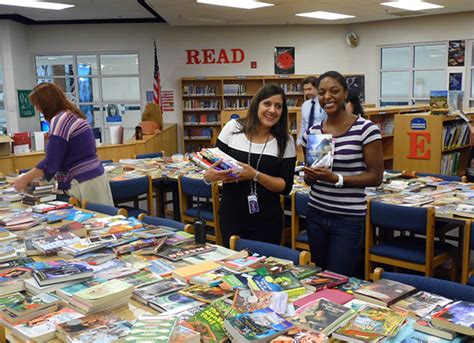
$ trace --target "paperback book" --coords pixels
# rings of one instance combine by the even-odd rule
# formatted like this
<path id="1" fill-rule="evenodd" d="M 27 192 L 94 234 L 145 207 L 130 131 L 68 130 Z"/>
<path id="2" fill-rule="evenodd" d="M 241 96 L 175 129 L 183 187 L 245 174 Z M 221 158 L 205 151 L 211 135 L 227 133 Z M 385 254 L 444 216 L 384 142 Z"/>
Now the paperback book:
<path id="1" fill-rule="evenodd" d="M 474 303 L 459 301 L 447 306 L 443 309 L 437 313 L 433 315 L 431 320 L 432 324 L 441 328 L 450 330 L 466 335 L 470 336 L 474 336 Z"/>
<path id="2" fill-rule="evenodd" d="M 307 134 L 306 153 L 306 163 L 308 167 L 313 168 L 319 167 L 331 169 L 333 161 L 334 156 L 335 142 L 335 138 L 330 134 Z"/>
<path id="3" fill-rule="evenodd" d="M 157 255 L 172 261 L 179 261 L 185 257 L 197 255 L 211 251 L 216 249 L 216 247 L 209 244 L 195 244 L 193 243 L 185 244 L 184 243 L 177 246 L 170 246 L 166 247 L 157 253 Z"/>
<path id="4" fill-rule="evenodd" d="M 415 316 L 420 317 L 424 317 L 426 316 L 435 309 L 439 307 L 444 307 L 453 301 L 446 298 L 438 295 L 423 291 L 420 291 L 399 301 L 390 306 L 395 309 L 399 309 L 404 310 Z"/>
<path id="5" fill-rule="evenodd" d="M 134 324 L 130 334 L 126 337 L 125 342 L 134 343 L 152 342 L 157 343 L 169 343 L 172 335 L 178 320 L 178 316 L 164 316 L 141 315 Z"/>
<path id="6" fill-rule="evenodd" d="M 301 295 L 305 293 L 306 289 L 296 277 L 289 271 L 284 271 L 279 273 L 268 275 L 255 275 L 249 278 L 248 279 L 248 287 L 255 290 L 260 290 L 276 292 L 286 292 L 291 297 Z"/>
<path id="7" fill-rule="evenodd" d="M 324 271 L 306 279 L 301 280 L 304 286 L 309 290 L 314 292 L 323 289 L 328 288 L 332 288 L 346 283 L 350 280 L 348 277 L 343 275 L 328 271 Z"/>
<path id="8" fill-rule="evenodd" d="M 233 296 L 233 292 L 228 291 L 223 289 L 219 287 L 212 287 L 201 285 L 194 285 L 180 290 L 179 293 L 205 303 L 211 303 L 215 301 Z"/>
<path id="9" fill-rule="evenodd" d="M 392 280 L 384 279 L 380 279 L 368 285 L 363 286 L 358 289 L 354 291 L 354 296 L 358 299 L 366 301 L 378 305 L 385 306 L 389 306 L 401 299 L 416 292 L 416 289 L 412 286 L 400 283 Z"/>
<path id="10" fill-rule="evenodd" d="M 203 303 L 191 297 L 181 294 L 178 292 L 174 292 L 163 295 L 155 297 L 149 301 L 148 305 L 156 310 L 160 312 L 177 313 L 181 312 L 193 307 L 197 307 L 203 304 Z"/>
<path id="11" fill-rule="evenodd" d="M 281 335 L 274 339 L 269 342 L 274 343 L 324 343 L 328 342 L 328 337 L 326 334 L 312 330 L 303 328 L 295 326 L 288 330 L 285 334 Z"/>

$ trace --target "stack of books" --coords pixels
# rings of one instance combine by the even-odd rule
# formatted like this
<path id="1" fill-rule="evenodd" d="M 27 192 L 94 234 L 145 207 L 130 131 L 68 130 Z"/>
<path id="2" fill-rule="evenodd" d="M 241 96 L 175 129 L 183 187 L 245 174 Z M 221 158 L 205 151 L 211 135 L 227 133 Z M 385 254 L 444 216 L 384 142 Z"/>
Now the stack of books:
<path id="1" fill-rule="evenodd" d="M 72 296 L 70 305 L 78 311 L 82 313 L 93 313 L 107 310 L 111 310 L 128 304 L 134 289 L 133 285 L 131 285 L 123 281 L 114 279 L 107 281 L 95 286 L 79 291 Z"/>
<path id="2" fill-rule="evenodd" d="M 23 195 L 23 199 L 22 203 L 24 204 L 33 206 L 37 203 L 42 203 L 57 200 L 56 194 L 52 194 L 55 186 L 53 182 L 49 182 L 45 180 L 32 180 L 26 189 Z"/>
<path id="3" fill-rule="evenodd" d="M 66 282 L 85 279 L 93 276 L 93 270 L 84 264 L 75 263 L 71 263 L 63 261 L 58 261 L 54 262 L 37 262 L 26 265 L 33 269 L 33 276 L 36 282 L 41 286 L 46 286 L 54 284 L 58 284 Z"/>
<path id="4" fill-rule="evenodd" d="M 239 172 L 243 170 L 242 166 L 239 165 L 237 160 L 222 151 L 218 148 L 203 148 L 200 152 L 196 152 L 189 155 L 189 159 L 198 166 L 205 170 L 210 168 L 214 163 L 219 162 L 214 168 L 217 170 L 234 170 L 230 175 L 236 176 Z"/>

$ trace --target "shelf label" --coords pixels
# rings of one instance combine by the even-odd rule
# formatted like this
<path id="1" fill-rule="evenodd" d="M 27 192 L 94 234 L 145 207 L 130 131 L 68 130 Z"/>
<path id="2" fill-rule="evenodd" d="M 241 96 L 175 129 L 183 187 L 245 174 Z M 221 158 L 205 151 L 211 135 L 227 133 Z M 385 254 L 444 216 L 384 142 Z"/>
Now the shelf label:
<path id="1" fill-rule="evenodd" d="M 413 130 L 426 130 L 427 124 L 426 119 L 418 117 L 411 120 L 410 124 L 410 128 Z"/>

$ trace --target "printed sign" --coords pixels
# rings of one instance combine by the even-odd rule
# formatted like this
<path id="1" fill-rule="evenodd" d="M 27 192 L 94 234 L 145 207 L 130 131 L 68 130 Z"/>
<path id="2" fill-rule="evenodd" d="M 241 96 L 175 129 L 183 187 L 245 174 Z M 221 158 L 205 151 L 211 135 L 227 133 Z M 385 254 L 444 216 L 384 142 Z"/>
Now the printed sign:
<path id="1" fill-rule="evenodd" d="M 31 117 L 35 115 L 35 110 L 33 106 L 30 102 L 28 96 L 31 91 L 32 90 L 17 90 L 18 94 L 18 103 L 19 113 L 20 117 Z"/>
<path id="2" fill-rule="evenodd" d="M 425 130 L 427 126 L 427 123 L 425 119 L 423 118 L 419 118 L 419 117 L 411 120 L 410 124 L 410 128 L 413 130 Z"/>
<path id="3" fill-rule="evenodd" d="M 174 91 L 172 90 L 162 90 L 161 93 L 161 107 L 164 112 L 174 111 Z"/>

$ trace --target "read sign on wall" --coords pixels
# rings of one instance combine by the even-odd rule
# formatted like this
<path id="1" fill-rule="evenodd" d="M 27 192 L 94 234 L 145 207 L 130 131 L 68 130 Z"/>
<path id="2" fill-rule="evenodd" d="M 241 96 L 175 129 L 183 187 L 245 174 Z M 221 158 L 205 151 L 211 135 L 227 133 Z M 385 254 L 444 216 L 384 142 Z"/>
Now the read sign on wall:
<path id="1" fill-rule="evenodd" d="M 230 49 L 186 49 L 186 64 L 237 64 L 242 63 L 245 59 L 245 53 L 242 49 L 238 48 L 234 48 Z"/>

